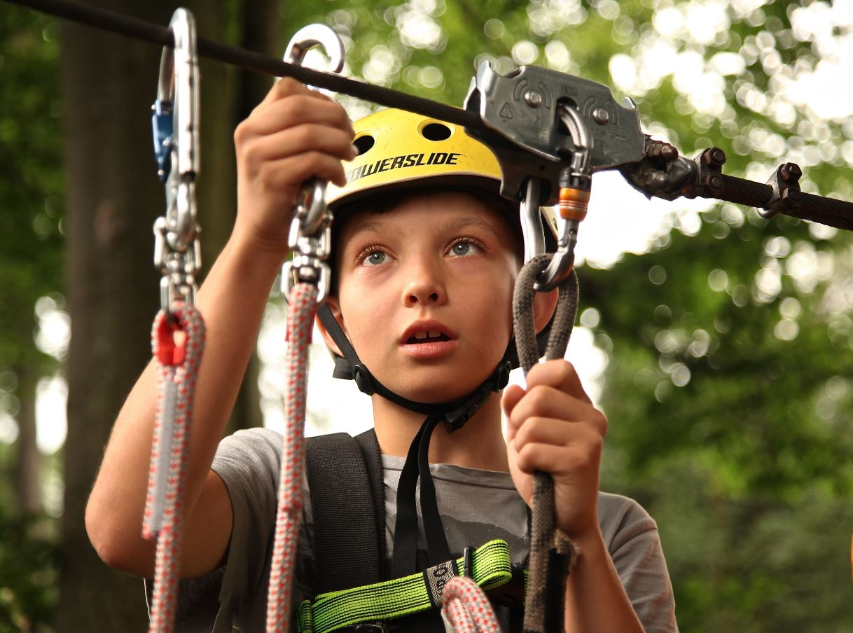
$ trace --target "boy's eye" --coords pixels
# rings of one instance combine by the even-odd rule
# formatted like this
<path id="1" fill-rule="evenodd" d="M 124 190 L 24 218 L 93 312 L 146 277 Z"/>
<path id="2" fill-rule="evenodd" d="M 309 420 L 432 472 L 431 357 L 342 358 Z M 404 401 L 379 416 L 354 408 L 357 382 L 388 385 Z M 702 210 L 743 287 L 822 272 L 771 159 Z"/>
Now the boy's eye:
<path id="1" fill-rule="evenodd" d="M 481 250 L 477 244 L 469 240 L 460 240 L 453 244 L 450 249 L 450 254 L 453 256 L 461 257 L 479 253 Z"/>
<path id="2" fill-rule="evenodd" d="M 365 266 L 377 266 L 382 264 L 387 261 L 387 254 L 381 251 L 373 251 L 366 255 L 363 261 Z"/>

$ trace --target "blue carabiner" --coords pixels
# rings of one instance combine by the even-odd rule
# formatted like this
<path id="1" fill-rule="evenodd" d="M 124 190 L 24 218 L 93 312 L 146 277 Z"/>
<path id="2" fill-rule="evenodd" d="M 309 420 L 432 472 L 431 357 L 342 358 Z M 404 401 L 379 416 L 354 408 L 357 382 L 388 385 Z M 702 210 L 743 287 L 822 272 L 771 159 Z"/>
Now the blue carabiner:
<path id="1" fill-rule="evenodd" d="M 158 98 L 152 106 L 152 129 L 155 157 L 158 169 L 157 173 L 161 182 L 166 183 L 171 170 L 171 148 L 173 132 L 173 102 L 169 100 L 162 100 Z"/>

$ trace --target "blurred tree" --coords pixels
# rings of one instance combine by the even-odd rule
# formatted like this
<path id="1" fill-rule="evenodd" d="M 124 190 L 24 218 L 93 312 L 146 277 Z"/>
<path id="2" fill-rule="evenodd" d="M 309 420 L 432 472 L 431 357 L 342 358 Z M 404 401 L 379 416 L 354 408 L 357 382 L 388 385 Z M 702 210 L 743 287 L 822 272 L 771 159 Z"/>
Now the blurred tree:
<path id="1" fill-rule="evenodd" d="M 68 410 L 69 431 L 65 447 L 65 508 L 62 531 L 63 563 L 57 624 L 61 631 L 141 630 L 147 627 L 140 581 L 107 569 L 96 556 L 86 536 L 83 521 L 85 503 L 111 427 L 123 399 L 150 357 L 149 331 L 159 296 L 157 275 L 150 264 L 152 248 L 151 227 L 155 217 L 164 213 L 163 193 L 154 176 L 148 109 L 155 93 L 160 51 L 153 47 L 71 24 L 63 24 L 61 60 L 68 200 L 67 287 L 74 332 L 68 356 L 69 395 Z M 229 149 L 238 105 L 233 71 L 223 65 L 204 62 L 202 66 L 202 177 L 197 191 L 206 257 L 211 261 L 229 235 L 234 216 L 235 181 L 233 154 Z M 199 33 L 222 41 L 236 23 L 265 23 L 268 46 L 275 32 L 275 21 L 268 4 L 224 2 L 214 6 L 184 3 L 195 14 Z M 126 0 L 96 3 L 166 25 L 175 6 L 169 2 L 148 3 L 144 8 Z M 241 414 L 258 408 L 250 396 Z M 264 17 L 260 21 L 253 14 L 257 9 Z"/>
<path id="2" fill-rule="evenodd" d="M 851 465 L 853 382 L 853 302 L 851 236 L 784 218 L 769 221 L 734 205 L 708 205 L 699 218 L 691 205 L 675 201 L 670 223 L 646 255 L 626 257 L 605 271 L 587 265 L 581 270 L 582 306 L 593 309 L 597 342 L 610 358 L 602 404 L 612 421 L 602 485 L 636 496 L 658 517 L 672 572 L 683 631 L 840 631 L 848 629 L 849 558 Z M 325 19 L 349 37 L 349 71 L 370 81 L 460 105 L 476 65 L 489 60 L 500 73 L 530 62 L 600 81 L 638 100 L 646 130 L 692 155 L 715 144 L 729 155 L 726 172 L 764 181 L 779 162 L 791 160 L 805 167 L 804 189 L 850 200 L 853 184 L 848 169 L 853 160 L 853 104 L 832 90 L 833 83 L 844 84 L 844 52 L 853 40 L 853 21 L 845 3 L 564 0 L 491 0 L 479 4 L 441 0 L 337 2 L 331 11 L 317 5 L 312 19 Z M 365 105 L 344 98 L 354 115 L 363 113 Z"/>
<path id="3" fill-rule="evenodd" d="M 849 236 L 784 218 L 769 221 L 731 205 L 711 205 L 698 216 L 687 203 L 675 202 L 671 222 L 645 255 L 627 256 L 605 271 L 586 264 L 581 271 L 582 306 L 593 309 L 597 344 L 610 356 L 603 404 L 612 423 L 603 475 L 604 487 L 636 496 L 658 519 L 673 578 L 683 631 L 846 631 L 848 622 L 851 467 L 846 459 L 851 447 L 853 260 Z M 307 22 L 325 21 L 342 33 L 348 48 L 347 73 L 459 106 L 477 64 L 488 59 L 501 73 L 530 62 L 600 81 L 638 100 L 646 129 L 690 154 L 710 145 L 721 146 L 730 158 L 725 171 L 763 181 L 782 160 L 796 161 L 805 168 L 804 189 L 851 199 L 853 188 L 848 169 L 853 159 L 853 107 L 836 92 L 847 81 L 841 62 L 853 36 L 853 25 L 843 2 L 673 2 L 661 0 L 489 0 L 479 3 L 438 0 L 331 0 L 325 3 L 285 3 L 246 13 L 249 3 L 230 2 L 198 12 L 201 33 L 261 50 L 256 37 L 275 39 L 267 30 L 280 11 L 288 35 Z M 121 370 L 108 359 L 125 332 L 146 332 L 155 308 L 156 275 L 149 267 L 151 238 L 140 239 L 163 204 L 154 184 L 124 170 L 151 171 L 145 114 L 124 115 L 147 107 L 152 95 L 157 53 L 118 39 L 69 27 L 69 58 L 64 61 L 69 198 L 69 296 L 76 330 L 70 362 L 69 471 L 65 547 L 89 551 L 78 522 L 100 449 L 120 401 L 148 356 L 145 336 L 132 337 Z M 16 340 L 30 347 L 33 301 L 60 284 L 48 282 L 28 298 L 27 242 L 8 240 L 46 231 L 40 207 L 28 203 L 30 217 L 3 213 L 0 255 L 20 253 L 0 267 L 3 285 L 22 297 L 8 312 L 30 319 L 22 329 L 3 321 L 2 360 Z M 206 261 L 211 262 L 229 227 L 209 206 L 231 213 L 233 163 L 216 165 L 204 154 L 202 181 L 226 187 L 202 202 Z M 33 119 L 33 74 L 49 78 L 50 64 L 15 75 L 14 89 L 24 97 L 4 93 L 0 137 L 5 153 L 23 144 L 20 121 Z M 203 86 L 221 86 L 218 95 L 202 98 L 206 122 L 244 116 L 270 83 L 239 104 L 223 98 L 239 81 L 219 68 L 205 71 Z M 58 182 L 59 170 L 22 172 L 24 162 L 4 161 L 2 202 L 18 209 L 19 184 Z M 31 26 L 24 37 L 16 26 L 9 41 L 28 50 L 29 60 L 56 49 L 49 32 L 36 47 L 41 27 Z M 73 559 L 63 586 L 63 601 L 86 597 L 70 584 L 81 569 Z M 48 234 L 59 240 L 57 194 L 42 214 L 53 224 Z M 202 145 L 231 161 L 230 140 L 221 136 Z M 32 260 L 33 274 L 57 274 L 58 262 Z M 143 16 L 166 24 L 170 9 L 155 4 Z M 354 117 L 374 106 L 343 97 Z M 36 169 L 52 162 L 34 150 L 28 163 Z M 138 14 L 141 9 L 115 1 L 111 7 Z M 4 77 L 19 63 L 5 58 Z M 20 113 L 5 104 L 20 103 L 29 107 Z M 39 190 L 30 200 L 51 199 Z M 80 620 L 67 630 L 85 630 Z"/>
<path id="4" fill-rule="evenodd" d="M 40 377 L 57 371 L 58 361 L 37 348 L 33 340 L 39 323 L 34 308 L 39 297 L 61 290 L 62 269 L 61 264 L 62 225 L 61 210 L 61 152 L 55 141 L 59 134 L 59 95 L 56 67 L 59 47 L 49 20 L 18 8 L 8 8 L 0 18 L 0 48 L 4 53 L 0 86 L 0 170 L 5 175 L 0 181 L 0 203 L 8 211 L 0 216 L 0 233 L 3 245 L 0 249 L 0 285 L 3 289 L 3 300 L 0 304 L 0 413 L 17 418 L 18 432 L 14 462 L 15 498 L 10 501 L 22 512 L 36 512 L 41 509 L 40 486 L 40 457 L 35 442 L 35 408 L 36 386 Z M 38 76 L 45 81 L 32 81 Z"/>

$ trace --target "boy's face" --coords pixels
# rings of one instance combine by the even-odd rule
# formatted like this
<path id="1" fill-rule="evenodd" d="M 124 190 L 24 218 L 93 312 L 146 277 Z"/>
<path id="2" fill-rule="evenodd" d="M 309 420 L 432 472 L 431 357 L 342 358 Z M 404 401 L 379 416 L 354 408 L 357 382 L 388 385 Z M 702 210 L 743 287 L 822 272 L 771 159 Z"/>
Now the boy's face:
<path id="1" fill-rule="evenodd" d="M 458 192 L 442 192 L 405 199 L 389 213 L 363 212 L 346 222 L 339 235 L 338 282 L 339 321 L 358 354 L 373 375 L 389 389 L 409 399 L 425 402 L 441 402 L 463 397 L 480 385 L 498 364 L 508 345 L 512 329 L 511 306 L 514 283 L 518 268 L 514 237 L 507 223 L 472 195 Z"/>

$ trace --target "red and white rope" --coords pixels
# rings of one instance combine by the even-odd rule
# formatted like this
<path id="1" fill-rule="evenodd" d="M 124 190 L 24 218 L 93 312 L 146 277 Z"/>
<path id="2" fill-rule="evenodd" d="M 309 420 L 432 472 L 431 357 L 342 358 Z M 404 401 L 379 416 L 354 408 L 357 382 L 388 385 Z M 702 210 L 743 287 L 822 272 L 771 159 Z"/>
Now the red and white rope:
<path id="1" fill-rule="evenodd" d="M 172 310 L 171 320 L 162 310 L 155 319 L 152 334 L 152 348 L 158 363 L 158 396 L 149 481 L 143 525 L 143 538 L 156 541 L 155 575 L 150 615 L 150 633 L 170 633 L 174 630 L 179 558 L 183 521 L 186 461 L 189 445 L 194 393 L 205 340 L 205 325 L 201 315 L 192 304 L 177 304 Z"/>
<path id="2" fill-rule="evenodd" d="M 456 633 L 502 633 L 492 607 L 483 590 L 478 586 L 474 580 L 466 576 L 458 576 L 451 579 L 444 588 L 442 594 L 443 607 L 442 612 L 443 618 L 450 623 Z"/>
<path id="3" fill-rule="evenodd" d="M 292 598 L 291 592 L 295 555 L 303 504 L 303 492 L 304 430 L 306 399 L 306 382 L 309 347 L 317 305 L 318 288 L 310 284 L 300 283 L 294 286 L 289 297 L 287 332 L 288 342 L 286 361 L 285 424 L 276 524 L 267 609 L 267 633 L 284 633 L 288 631 Z"/>

